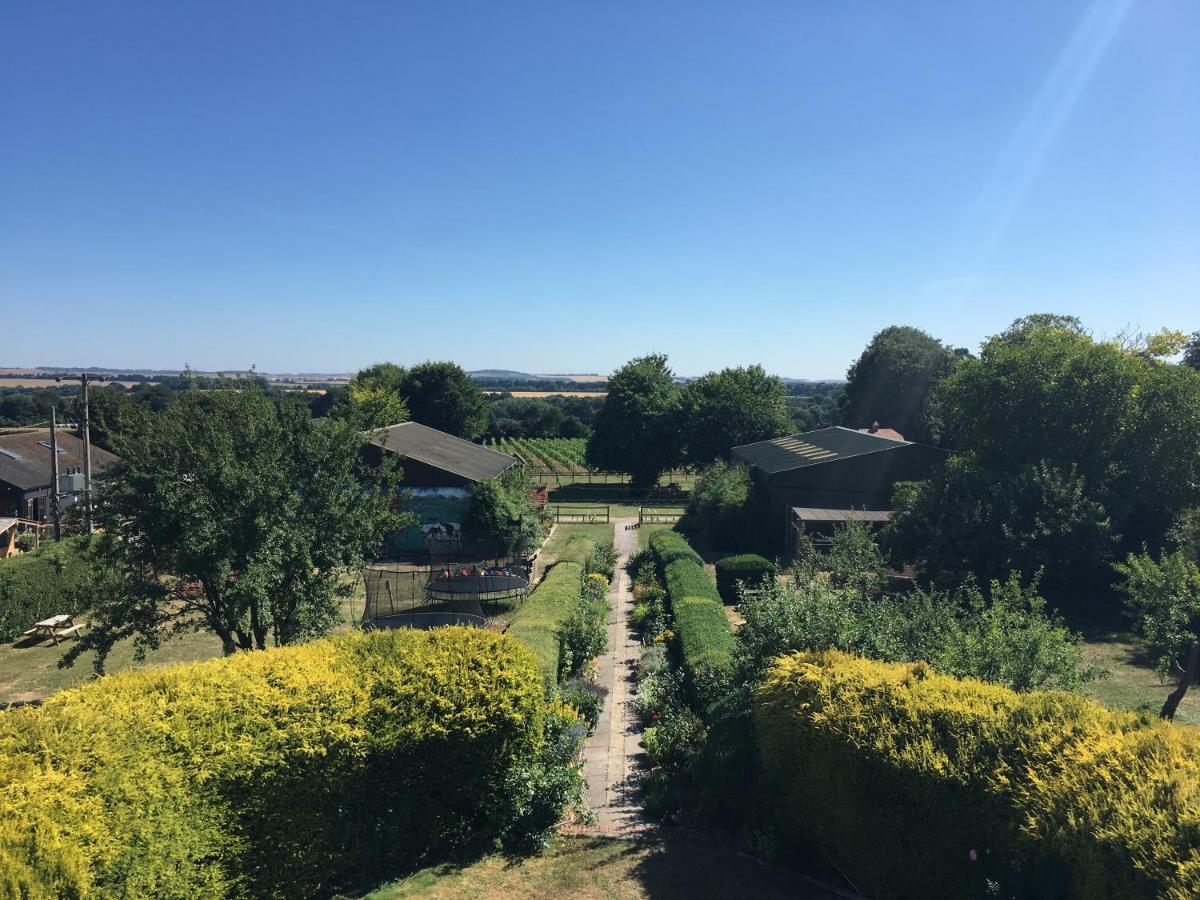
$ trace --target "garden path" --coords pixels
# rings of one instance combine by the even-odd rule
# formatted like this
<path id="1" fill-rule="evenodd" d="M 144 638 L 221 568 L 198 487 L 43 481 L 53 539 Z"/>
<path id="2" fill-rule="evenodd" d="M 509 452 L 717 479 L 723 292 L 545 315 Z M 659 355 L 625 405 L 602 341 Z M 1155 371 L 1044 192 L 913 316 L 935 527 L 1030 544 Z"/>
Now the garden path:
<path id="1" fill-rule="evenodd" d="M 598 682 L 607 692 L 599 721 L 586 743 L 584 773 L 588 783 L 585 801 L 596 817 L 595 825 L 584 830 L 589 833 L 625 837 L 643 834 L 653 826 L 643 814 L 637 796 L 637 771 L 641 765 L 640 724 L 633 703 L 640 643 L 628 620 L 632 604 L 631 579 L 625 569 L 630 556 L 637 551 L 637 518 L 614 519 L 614 548 L 617 554 L 617 563 L 609 591 L 608 650 L 599 660 Z"/>

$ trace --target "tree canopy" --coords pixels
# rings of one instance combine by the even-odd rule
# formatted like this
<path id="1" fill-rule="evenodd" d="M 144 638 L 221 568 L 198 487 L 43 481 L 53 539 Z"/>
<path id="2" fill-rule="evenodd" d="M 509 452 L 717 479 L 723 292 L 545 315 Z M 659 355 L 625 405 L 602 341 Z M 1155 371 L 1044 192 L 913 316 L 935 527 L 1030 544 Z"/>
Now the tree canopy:
<path id="1" fill-rule="evenodd" d="M 69 661 L 88 650 L 98 650 L 98 667 L 116 641 L 132 635 L 140 653 L 176 633 L 207 629 L 219 635 L 227 652 L 289 643 L 328 631 L 339 619 L 339 603 L 350 591 L 340 575 L 375 549 L 386 531 L 403 523 L 388 511 L 398 478 L 393 470 L 364 468 L 360 454 L 365 438 L 349 423 L 333 419 L 313 420 L 301 403 L 286 398 L 278 402 L 253 387 L 245 390 L 187 393 L 157 415 L 136 417 L 115 441 L 120 460 L 107 469 L 97 492 L 95 517 L 103 533 L 102 549 L 124 573 L 120 590 L 98 599 L 91 616 L 91 629 L 69 653 Z"/>
<path id="2" fill-rule="evenodd" d="M 694 379 L 683 389 L 681 397 L 681 424 L 686 458 L 689 464 L 702 465 L 720 459 L 729 459 L 731 447 L 786 435 L 792 430 L 787 391 L 780 378 L 768 374 L 760 365 L 746 367 L 728 368 Z"/>
<path id="3" fill-rule="evenodd" d="M 840 399 L 840 419 L 846 427 L 863 428 L 877 421 L 883 426 L 896 429 L 908 440 L 932 442 L 936 437 L 928 419 L 927 400 L 934 385 L 952 371 L 957 360 L 966 355 L 965 351 L 952 349 L 919 329 L 906 326 L 890 326 L 877 333 L 859 358 L 848 370 L 845 390 Z"/>
<path id="4" fill-rule="evenodd" d="M 679 434 L 680 390 L 674 379 L 665 355 L 650 355 L 633 359 L 609 378 L 606 398 L 596 416 L 587 447 L 587 462 L 592 467 L 615 472 L 628 472 L 635 487 L 646 488 L 654 485 L 661 473 L 678 464 L 681 458 L 681 442 Z"/>
<path id="5" fill-rule="evenodd" d="M 472 441 L 483 435 L 488 426 L 489 412 L 487 400 L 480 389 L 460 366 L 450 362 L 426 362 L 413 367 L 404 376 L 401 388 L 413 420 L 419 423 Z"/>

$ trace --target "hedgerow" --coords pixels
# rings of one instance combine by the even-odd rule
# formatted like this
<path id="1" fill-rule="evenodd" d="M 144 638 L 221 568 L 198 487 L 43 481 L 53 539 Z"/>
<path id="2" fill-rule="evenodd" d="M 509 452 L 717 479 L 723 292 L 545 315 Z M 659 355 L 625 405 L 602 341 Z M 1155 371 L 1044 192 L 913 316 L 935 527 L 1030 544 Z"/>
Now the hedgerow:
<path id="1" fill-rule="evenodd" d="M 570 536 L 561 553 L 558 562 L 553 565 L 511 618 L 508 633 L 532 649 L 548 686 L 556 683 L 559 670 L 560 643 L 558 633 L 561 626 L 576 608 L 581 594 L 581 583 L 585 566 L 595 553 L 596 545 L 594 541 L 580 534 Z"/>
<path id="2" fill-rule="evenodd" d="M 701 711 L 709 704 L 731 667 L 734 645 L 733 634 L 714 582 L 703 567 L 703 561 L 679 534 L 671 531 L 660 531 L 652 535 L 649 543 L 665 583 L 683 664 L 693 697 Z"/>
<path id="3" fill-rule="evenodd" d="M 777 661 L 755 696 L 755 716 L 765 787 L 780 848 L 816 847 L 879 897 L 946 896 L 1195 897 L 1200 889 L 1200 735 L 1130 713 L 1108 711 L 1078 696 L 1057 692 L 1018 693 L 998 685 L 934 674 L 926 663 L 887 664 L 830 651 L 786 656 Z"/>
<path id="4" fill-rule="evenodd" d="M 125 673 L 56 695 L 42 706 L 0 713 L 0 896 L 17 898 L 100 896 L 321 896 L 405 869 L 492 847 L 498 842 L 523 845 L 556 822 L 576 769 L 560 745 L 567 734 L 566 711 L 544 705 L 541 680 L 533 656 L 516 642 L 484 630 L 446 629 L 431 632 L 397 631 L 353 636 L 199 663 Z"/>
<path id="5" fill-rule="evenodd" d="M 100 593 L 115 588 L 119 577 L 115 570 L 99 561 L 89 550 L 89 542 L 84 538 L 71 538 L 7 560 L 0 561 L 0 641 L 8 642 L 16 639 L 35 622 L 58 613 L 78 614 L 90 607 Z"/>
<path id="6" fill-rule="evenodd" d="M 765 579 L 775 576 L 777 570 L 774 562 L 756 554 L 742 554 L 719 559 L 715 565 L 716 571 L 716 582 L 719 594 L 725 603 L 736 603 L 738 599 L 737 584 L 740 581 L 750 585 L 758 585 Z"/>

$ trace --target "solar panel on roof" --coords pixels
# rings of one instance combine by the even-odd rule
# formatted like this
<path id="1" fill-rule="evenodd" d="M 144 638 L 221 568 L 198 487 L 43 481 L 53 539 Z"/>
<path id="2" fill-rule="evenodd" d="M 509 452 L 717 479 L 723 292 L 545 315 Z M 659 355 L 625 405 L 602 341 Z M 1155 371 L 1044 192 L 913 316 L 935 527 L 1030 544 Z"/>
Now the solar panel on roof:
<path id="1" fill-rule="evenodd" d="M 25 458 L 20 454 L 13 451 L 2 448 L 0 448 L 0 454 L 13 459 L 18 460 Z"/>
<path id="2" fill-rule="evenodd" d="M 52 449 L 52 445 L 47 441 L 39 441 L 38 443 L 42 446 L 48 449 Z M 54 448 L 57 453 L 65 452 L 64 448 L 60 447 Z"/>

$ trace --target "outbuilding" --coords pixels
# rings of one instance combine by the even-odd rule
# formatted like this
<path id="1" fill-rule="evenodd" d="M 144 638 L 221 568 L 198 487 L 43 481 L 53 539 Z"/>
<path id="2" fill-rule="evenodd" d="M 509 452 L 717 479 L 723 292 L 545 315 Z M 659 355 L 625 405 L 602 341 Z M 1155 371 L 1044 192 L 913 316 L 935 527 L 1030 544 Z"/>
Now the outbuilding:
<path id="1" fill-rule="evenodd" d="M 938 448 L 875 433 L 835 426 L 732 448 L 733 460 L 747 465 L 755 481 L 769 496 L 770 514 L 786 556 L 793 556 L 800 532 L 817 527 L 816 515 L 826 515 L 820 530 L 841 518 L 837 512 L 855 510 L 890 514 L 892 490 L 896 482 L 922 480 L 932 476 L 944 463 L 948 453 Z M 871 516 L 871 521 L 882 524 L 884 517 Z"/>
<path id="2" fill-rule="evenodd" d="M 50 428 L 33 428 L 0 434 L 0 515 L 47 523 L 51 517 L 50 491 L 52 479 L 51 438 Z M 59 494 L 60 508 L 65 509 L 73 505 L 83 496 L 84 442 L 70 430 L 59 427 L 55 435 L 58 450 Z M 94 445 L 91 449 L 93 474 L 98 475 L 119 457 Z"/>
<path id="3" fill-rule="evenodd" d="M 407 493 L 403 509 L 416 513 L 420 523 L 399 533 L 391 548 L 394 553 L 427 552 L 444 549 L 462 540 L 462 523 L 469 509 L 474 490 L 483 481 L 499 477 L 520 464 L 517 458 L 415 422 L 404 422 L 384 428 L 370 436 L 370 449 L 377 461 L 384 452 L 397 455 L 403 471 L 402 485 Z"/>

